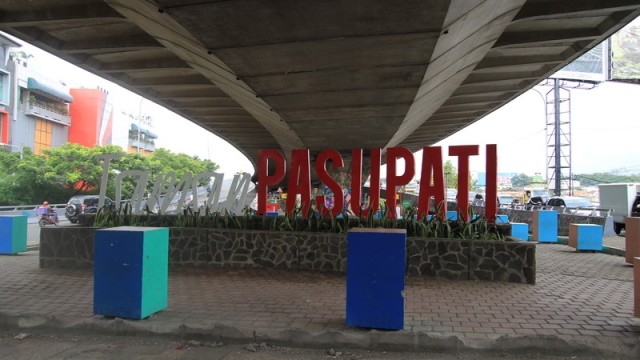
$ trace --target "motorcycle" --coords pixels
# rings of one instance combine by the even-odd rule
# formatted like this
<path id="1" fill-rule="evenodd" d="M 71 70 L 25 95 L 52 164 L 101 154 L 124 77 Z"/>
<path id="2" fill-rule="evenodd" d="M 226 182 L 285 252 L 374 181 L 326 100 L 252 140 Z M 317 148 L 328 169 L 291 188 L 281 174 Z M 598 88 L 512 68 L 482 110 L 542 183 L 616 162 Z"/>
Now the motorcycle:
<path id="1" fill-rule="evenodd" d="M 58 224 L 58 219 L 57 214 L 54 209 L 49 209 L 48 215 L 46 214 L 39 215 L 39 218 L 38 223 L 40 227 L 46 227 L 44 226 L 52 225 L 57 226 Z"/>

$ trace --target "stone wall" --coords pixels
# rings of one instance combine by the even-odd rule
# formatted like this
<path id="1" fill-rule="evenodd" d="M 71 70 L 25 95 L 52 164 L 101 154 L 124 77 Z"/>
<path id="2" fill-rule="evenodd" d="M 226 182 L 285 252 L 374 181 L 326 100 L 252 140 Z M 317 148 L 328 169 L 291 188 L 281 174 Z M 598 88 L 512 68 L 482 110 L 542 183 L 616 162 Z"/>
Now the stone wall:
<path id="1" fill-rule="evenodd" d="M 471 246 L 469 272 L 469 280 L 501 281 L 521 283 L 535 284 L 536 272 L 535 249 L 535 245 L 530 243 L 519 241 L 503 242 L 483 241 L 477 240 L 472 242 Z"/>
<path id="2" fill-rule="evenodd" d="M 84 268 L 93 266 L 94 250 L 94 234 L 95 228 L 73 227 L 61 227 L 46 227 L 40 229 L 40 240 L 39 263 L 41 268 Z"/>
<path id="3" fill-rule="evenodd" d="M 169 266 L 174 267 L 184 266 L 203 267 L 209 266 L 230 267 L 264 267 L 326 271 L 346 272 L 347 247 L 345 234 L 298 232 L 273 232 L 242 230 L 226 230 L 191 228 L 170 228 L 169 251 Z M 517 241 L 498 242 L 473 240 L 407 238 L 407 274 L 413 276 L 424 276 L 443 277 L 447 279 L 504 281 L 535 284 L 535 244 Z M 93 240 L 95 228 L 79 227 L 50 227 L 41 229 L 40 264 L 41 268 L 90 268 L 93 262 Z"/>
<path id="4" fill-rule="evenodd" d="M 407 271 L 408 275 L 419 276 L 429 276 L 463 280 L 469 279 L 469 240 L 463 240 L 454 239 L 446 240 L 409 238 L 407 242 Z"/>

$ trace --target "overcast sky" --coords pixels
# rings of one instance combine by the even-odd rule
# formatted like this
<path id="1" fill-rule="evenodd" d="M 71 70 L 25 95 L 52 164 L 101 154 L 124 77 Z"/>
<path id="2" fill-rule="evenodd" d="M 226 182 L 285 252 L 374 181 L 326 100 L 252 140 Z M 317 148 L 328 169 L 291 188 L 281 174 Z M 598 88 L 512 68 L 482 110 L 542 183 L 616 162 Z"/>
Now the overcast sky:
<path id="1" fill-rule="evenodd" d="M 571 107 L 571 139 L 572 173 L 579 174 L 619 170 L 640 173 L 640 159 L 637 146 L 640 127 L 636 101 L 640 101 L 640 85 L 611 82 L 604 82 L 592 89 L 570 89 Z M 535 91 L 530 90 L 484 118 L 439 143 L 443 146 L 453 144 L 487 144 L 494 143 L 498 144 L 499 171 L 532 174 L 538 172 L 545 175 L 547 160 L 547 138 L 545 128 L 545 104 L 542 96 Z M 479 156 L 477 162 L 475 158 L 471 161 L 472 170 L 483 171 L 484 165 L 483 156 Z M 534 89 L 543 94 L 551 90 L 549 86 L 538 86 Z"/>
<path id="2" fill-rule="evenodd" d="M 571 90 L 571 135 L 572 169 L 574 174 L 623 170 L 640 173 L 640 159 L 637 146 L 640 132 L 640 123 L 637 118 L 637 103 L 640 99 L 640 85 L 605 82 L 591 90 L 577 89 Z M 92 88 L 99 86 L 108 90 L 115 110 L 135 114 L 139 112 L 153 117 L 153 130 L 159 137 L 155 145 L 171 150 L 210 159 L 221 166 L 220 172 L 230 174 L 241 171 L 253 172 L 253 168 L 248 160 L 226 142 L 162 107 L 140 97 L 119 86 L 91 74 L 26 43 L 22 49 L 35 57 L 29 61 L 44 75 L 55 81 L 62 80 L 71 88 L 81 87 Z M 543 97 L 535 91 L 531 90 L 484 118 L 437 144 L 445 147 L 444 154 L 448 145 L 459 145 L 476 144 L 481 145 L 481 155 L 470 160 L 471 172 L 484 172 L 484 144 L 498 144 L 499 171 L 545 175 L 547 159 L 547 144 L 545 128 L 545 107 Z M 535 90 L 543 94 L 552 88 L 538 85 Z M 417 152 L 416 161 L 419 165 L 421 152 Z M 419 177 L 419 166 L 416 170 Z"/>

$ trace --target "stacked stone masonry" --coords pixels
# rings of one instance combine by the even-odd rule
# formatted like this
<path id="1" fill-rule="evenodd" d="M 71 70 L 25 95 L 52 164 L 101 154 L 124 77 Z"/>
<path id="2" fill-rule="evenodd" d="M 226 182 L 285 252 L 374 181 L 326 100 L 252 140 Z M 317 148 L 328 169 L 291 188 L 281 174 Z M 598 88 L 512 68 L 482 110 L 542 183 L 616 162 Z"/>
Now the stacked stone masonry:
<path id="1" fill-rule="evenodd" d="M 217 266 L 222 267 L 263 267 L 323 271 L 346 272 L 347 247 L 345 234 L 294 232 L 274 232 L 243 230 L 226 230 L 191 228 L 170 228 L 169 266 L 174 267 L 184 266 L 197 267 Z M 460 280 L 476 280 L 503 281 L 535 284 L 535 244 L 518 241 L 492 241 L 445 239 L 429 239 L 408 237 L 407 242 L 407 274 L 411 276 L 429 276 Z M 92 268 L 93 258 L 93 239 L 95 228 L 76 227 L 42 228 L 40 248 L 40 267 L 45 268 Z"/>

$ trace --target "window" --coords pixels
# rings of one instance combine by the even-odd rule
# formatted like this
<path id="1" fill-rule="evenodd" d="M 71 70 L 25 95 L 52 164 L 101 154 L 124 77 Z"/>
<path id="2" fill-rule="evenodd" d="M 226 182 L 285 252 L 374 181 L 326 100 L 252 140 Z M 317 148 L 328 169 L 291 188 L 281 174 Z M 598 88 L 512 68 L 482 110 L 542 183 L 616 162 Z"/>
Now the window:
<path id="1" fill-rule="evenodd" d="M 51 122 L 40 119 L 36 119 L 36 124 L 34 146 L 34 155 L 42 155 L 42 150 L 51 148 L 51 144 L 53 125 Z"/>
<path id="2" fill-rule="evenodd" d="M 0 104 L 8 104 L 9 102 L 9 74 L 4 72 L 5 71 L 0 71 Z"/>

